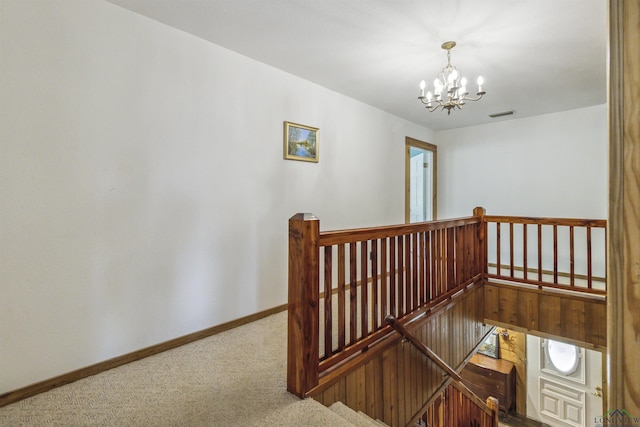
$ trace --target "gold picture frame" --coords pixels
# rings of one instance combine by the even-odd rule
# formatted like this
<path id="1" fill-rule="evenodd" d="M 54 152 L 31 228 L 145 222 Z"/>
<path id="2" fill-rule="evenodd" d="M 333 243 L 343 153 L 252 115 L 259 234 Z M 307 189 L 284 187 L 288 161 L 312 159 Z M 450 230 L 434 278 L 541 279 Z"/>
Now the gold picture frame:
<path id="1" fill-rule="evenodd" d="M 319 160 L 319 128 L 299 124 L 286 121 L 284 123 L 284 159 L 304 161 L 317 163 Z"/>

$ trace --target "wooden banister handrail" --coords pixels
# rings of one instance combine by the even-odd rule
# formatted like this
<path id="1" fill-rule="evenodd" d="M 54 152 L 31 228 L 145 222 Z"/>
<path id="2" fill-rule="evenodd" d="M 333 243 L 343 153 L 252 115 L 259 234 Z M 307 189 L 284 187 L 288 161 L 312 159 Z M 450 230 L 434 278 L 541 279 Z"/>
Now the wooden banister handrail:
<path id="1" fill-rule="evenodd" d="M 386 315 L 385 321 L 402 336 L 408 339 L 415 347 L 432 360 L 451 377 L 458 382 L 462 382 L 462 377 L 442 359 L 427 346 L 423 343 L 413 334 L 409 331 L 392 315 Z"/>
<path id="2" fill-rule="evenodd" d="M 467 217 L 418 223 L 394 225 L 366 228 L 328 231 L 320 232 L 319 241 L 319 246 L 328 246 L 349 243 L 355 241 L 359 241 L 384 238 L 423 232 L 480 223 L 478 217 Z"/>
<path id="3" fill-rule="evenodd" d="M 392 315 L 387 315 L 385 321 L 402 336 L 406 338 L 421 352 L 432 360 L 452 378 L 454 384 L 463 394 L 486 412 L 491 414 L 491 408 L 469 388 L 465 385 L 461 376 L 448 364 L 427 346 L 423 343 L 401 323 Z"/>
<path id="4" fill-rule="evenodd" d="M 485 222 L 495 222 L 521 224 L 532 224 L 570 226 L 580 226 L 602 228 L 606 227 L 607 221 L 603 219 L 589 219 L 567 218 L 530 217 L 518 216 L 507 216 L 487 215 L 483 218 Z"/>

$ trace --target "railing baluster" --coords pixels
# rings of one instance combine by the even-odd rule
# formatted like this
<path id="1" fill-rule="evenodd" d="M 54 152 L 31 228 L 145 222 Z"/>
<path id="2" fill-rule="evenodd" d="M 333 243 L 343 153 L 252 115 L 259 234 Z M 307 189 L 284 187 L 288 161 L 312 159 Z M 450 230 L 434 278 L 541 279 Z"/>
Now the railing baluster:
<path id="1" fill-rule="evenodd" d="M 345 285 L 346 280 L 345 261 L 345 245 L 341 243 L 338 247 L 338 324 L 338 349 L 340 350 L 345 347 Z"/>
<path id="2" fill-rule="evenodd" d="M 575 285 L 575 262 L 574 243 L 575 245 L 574 238 L 574 228 L 575 227 L 571 226 L 569 227 L 570 237 L 570 287 L 574 287 Z"/>
<path id="3" fill-rule="evenodd" d="M 466 281 L 469 277 L 469 264 L 472 260 L 471 257 L 471 253 L 468 247 L 469 238 L 471 227 L 467 225 L 463 227 L 460 231 L 459 258 L 458 256 L 457 263 L 459 266 L 459 281 Z"/>
<path id="4" fill-rule="evenodd" d="M 389 253 L 390 271 L 390 297 L 388 314 L 391 314 L 395 316 L 399 316 L 397 308 L 396 297 L 397 279 L 396 256 L 396 239 L 394 236 L 389 238 L 390 249 Z"/>
<path id="5" fill-rule="evenodd" d="M 542 224 L 538 224 L 538 229 L 537 227 L 538 235 L 538 255 L 537 253 L 538 259 L 538 281 L 542 283 L 542 228 Z"/>
<path id="6" fill-rule="evenodd" d="M 431 301 L 434 298 L 433 293 L 432 266 L 433 264 L 431 254 L 431 231 L 427 231 L 425 234 L 425 292 L 425 298 L 427 302 Z"/>
<path id="7" fill-rule="evenodd" d="M 587 227 L 586 231 L 587 233 L 587 288 L 592 290 L 592 281 L 593 277 L 592 264 L 592 252 L 591 227 Z"/>
<path id="8" fill-rule="evenodd" d="M 554 283 L 558 283 L 558 242 L 557 225 L 553 225 L 553 251 L 554 267 L 553 271 Z"/>
<path id="9" fill-rule="evenodd" d="M 444 246 L 444 234 L 442 229 L 438 229 L 437 234 L 438 232 L 437 246 L 438 244 L 438 265 L 439 287 L 439 295 L 446 293 L 446 270 L 444 267 L 445 258 L 444 253 L 445 244 Z"/>
<path id="10" fill-rule="evenodd" d="M 411 259 L 412 257 L 411 266 L 411 290 L 412 288 L 411 297 L 411 311 L 415 310 L 419 306 L 418 299 L 418 289 L 419 285 L 418 280 L 418 253 L 419 249 L 418 244 L 418 235 L 414 233 L 411 236 L 411 244 L 412 248 Z"/>
<path id="11" fill-rule="evenodd" d="M 387 264 L 387 251 L 388 239 L 383 237 L 380 241 L 380 266 L 381 288 L 381 299 L 380 303 L 381 309 L 381 317 L 382 319 L 390 312 L 388 302 L 388 295 Z"/>
<path id="12" fill-rule="evenodd" d="M 447 242 L 447 272 L 448 278 L 447 287 L 447 291 L 454 289 L 456 287 L 456 283 L 457 277 L 455 273 L 455 252 L 456 248 L 455 229 L 453 228 L 448 228 L 445 234 Z"/>
<path id="13" fill-rule="evenodd" d="M 528 252 L 527 231 L 527 224 L 523 224 L 523 276 L 525 280 L 527 280 L 528 274 Z"/>
<path id="14" fill-rule="evenodd" d="M 455 243 L 454 265 L 455 269 L 455 282 L 458 283 L 464 280 L 464 249 L 465 235 L 466 231 L 464 226 L 458 229 L 454 229 Z"/>
<path id="15" fill-rule="evenodd" d="M 378 295 L 379 291 L 378 276 L 378 241 L 379 240 L 375 239 L 371 241 L 371 268 L 372 284 L 371 288 L 372 296 L 372 319 L 373 331 L 377 330 L 379 326 L 379 308 Z"/>
<path id="16" fill-rule="evenodd" d="M 509 246 L 510 268 L 510 277 L 514 277 L 514 226 L 513 222 L 509 222 Z"/>
<path id="17" fill-rule="evenodd" d="M 350 331 L 349 342 L 354 343 L 357 339 L 357 255 L 356 242 L 351 242 L 349 245 L 349 249 L 350 289 Z"/>
<path id="18" fill-rule="evenodd" d="M 405 297 L 405 313 L 408 313 L 412 311 L 412 299 L 411 301 L 413 286 L 412 275 L 412 253 L 411 249 L 412 241 L 412 234 L 406 234 L 404 242 L 405 244 L 404 254 L 405 258 L 405 287 L 404 291 Z"/>
<path id="19" fill-rule="evenodd" d="M 363 338 L 369 335 L 369 327 L 368 323 L 369 315 L 368 282 L 368 258 L 369 254 L 368 249 L 368 241 L 365 240 L 360 242 L 361 265 L 360 266 L 361 273 L 360 282 L 360 309 L 361 319 L 360 323 L 361 327 L 361 332 L 360 337 Z"/>
<path id="20" fill-rule="evenodd" d="M 333 326 L 332 315 L 332 293 L 333 289 L 332 280 L 332 246 L 325 246 L 324 249 L 324 348 L 325 356 L 328 356 L 332 354 L 333 347 L 332 330 Z"/>
<path id="21" fill-rule="evenodd" d="M 397 236 L 397 259 L 398 275 L 397 279 L 398 285 L 397 294 L 398 312 L 398 316 L 402 316 L 405 314 L 404 307 L 404 241 L 404 236 Z"/>
<path id="22" fill-rule="evenodd" d="M 439 229 L 440 237 L 440 264 L 439 262 L 442 280 L 441 283 L 441 292 L 442 294 L 446 293 L 447 289 L 447 280 L 448 282 L 446 263 L 446 234 L 444 229 Z"/>
<path id="23" fill-rule="evenodd" d="M 501 238 L 500 234 L 501 224 L 502 223 L 496 222 L 496 252 L 497 274 L 498 276 L 502 276 L 501 267 Z"/>
<path id="24" fill-rule="evenodd" d="M 433 242 L 432 240 L 433 250 L 432 254 L 433 258 L 434 278 L 434 288 L 435 296 L 438 297 L 441 293 L 441 284 L 442 280 L 441 275 L 441 264 L 440 241 L 440 230 L 436 229 L 433 233 Z"/>
<path id="25" fill-rule="evenodd" d="M 431 233 L 431 298 L 435 299 L 439 296 L 438 282 L 439 280 L 437 272 L 438 257 L 436 245 L 437 239 L 437 230 L 433 230 Z"/>
<path id="26" fill-rule="evenodd" d="M 425 233 L 421 231 L 418 235 L 418 243 L 419 253 L 418 258 L 419 262 L 418 267 L 418 274 L 419 278 L 418 283 L 418 306 L 424 305 L 426 301 L 425 294 L 426 296 L 425 281 L 425 263 L 426 259 L 425 254 Z"/>
<path id="27" fill-rule="evenodd" d="M 469 231 L 466 239 L 467 243 L 467 255 L 470 260 L 467 264 L 467 275 L 464 280 L 469 280 L 478 272 L 484 272 L 485 266 L 481 264 L 480 260 L 481 254 L 479 251 L 481 246 L 481 242 L 476 240 L 476 236 L 479 236 L 479 231 L 484 224 L 480 223 L 467 226 Z"/>

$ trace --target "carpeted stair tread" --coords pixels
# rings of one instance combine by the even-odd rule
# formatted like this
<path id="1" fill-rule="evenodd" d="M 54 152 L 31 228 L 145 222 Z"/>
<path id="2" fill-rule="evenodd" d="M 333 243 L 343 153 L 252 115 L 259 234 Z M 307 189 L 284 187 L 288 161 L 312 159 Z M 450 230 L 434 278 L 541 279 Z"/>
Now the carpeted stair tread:
<path id="1" fill-rule="evenodd" d="M 370 420 L 378 427 L 388 427 L 388 425 L 378 419 L 374 419 L 368 416 L 368 415 L 361 411 L 358 411 L 358 413 Z"/>
<path id="2" fill-rule="evenodd" d="M 360 411 L 357 412 L 345 405 L 341 402 L 336 402 L 328 408 L 337 414 L 338 414 L 346 420 L 355 426 L 360 427 L 379 427 L 384 426 L 387 424 L 382 424 L 378 421 L 374 420 L 364 413 Z"/>
<path id="3" fill-rule="evenodd" d="M 285 410 L 278 410 L 265 416 L 261 425 L 266 426 L 285 426 L 308 427 L 326 426 L 349 427 L 354 427 L 354 424 L 350 422 L 338 414 L 313 399 L 309 398 L 300 401 L 288 406 Z"/>

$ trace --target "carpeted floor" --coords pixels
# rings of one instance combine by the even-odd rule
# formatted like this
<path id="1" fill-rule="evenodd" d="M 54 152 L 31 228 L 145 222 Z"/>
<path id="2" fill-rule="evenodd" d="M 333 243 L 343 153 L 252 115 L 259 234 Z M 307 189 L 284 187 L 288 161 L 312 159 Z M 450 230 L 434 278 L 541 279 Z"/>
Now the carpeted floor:
<path id="1" fill-rule="evenodd" d="M 246 426 L 318 426 L 354 427 L 344 418 L 311 399 L 301 400 L 286 391 L 286 353 L 287 313 L 283 312 L 240 327 L 76 382 L 4 407 L 0 409 L 0 426 Z M 520 425 L 516 424 L 501 424 L 501 426 Z"/>
<path id="2" fill-rule="evenodd" d="M 337 414 L 311 399 L 301 400 L 286 391 L 286 311 L 188 345 L 114 369 L 24 400 L 0 409 L 0 426 L 222 426 L 353 426 Z"/>

